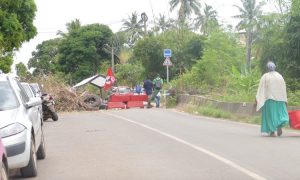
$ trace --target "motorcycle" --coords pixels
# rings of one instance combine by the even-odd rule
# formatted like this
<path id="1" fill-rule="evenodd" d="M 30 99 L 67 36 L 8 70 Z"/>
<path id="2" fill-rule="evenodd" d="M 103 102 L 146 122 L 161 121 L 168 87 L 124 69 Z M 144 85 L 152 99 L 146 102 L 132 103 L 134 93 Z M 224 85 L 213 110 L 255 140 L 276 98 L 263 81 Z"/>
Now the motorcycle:
<path id="1" fill-rule="evenodd" d="M 54 98 L 49 94 L 44 94 L 41 96 L 42 100 L 43 117 L 44 122 L 45 121 L 50 118 L 54 120 L 55 121 L 59 120 L 58 119 L 58 116 L 56 112 L 55 111 L 54 104 L 55 106 Z"/>

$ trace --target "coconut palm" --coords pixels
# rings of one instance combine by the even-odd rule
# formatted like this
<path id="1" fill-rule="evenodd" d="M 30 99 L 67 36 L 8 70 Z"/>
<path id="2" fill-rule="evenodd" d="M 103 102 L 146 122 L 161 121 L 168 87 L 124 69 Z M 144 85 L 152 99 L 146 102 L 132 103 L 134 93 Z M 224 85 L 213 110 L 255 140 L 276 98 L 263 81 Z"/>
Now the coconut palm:
<path id="1" fill-rule="evenodd" d="M 155 31 L 158 32 L 164 32 L 169 29 L 173 27 L 174 26 L 173 24 L 173 20 L 171 19 L 167 19 L 165 15 L 163 14 L 159 14 L 159 18 L 157 18 L 156 22 L 157 20 L 157 22 L 155 26 Z"/>
<path id="2" fill-rule="evenodd" d="M 184 24 L 186 20 L 193 12 L 195 13 L 199 13 L 200 11 L 201 4 L 200 4 L 199 0 L 170 0 L 169 5 L 170 3 L 171 8 L 170 9 L 172 12 L 178 5 L 179 7 L 179 14 L 178 19 L 180 23 L 180 24 Z"/>
<path id="3" fill-rule="evenodd" d="M 142 37 L 144 32 L 143 31 L 143 21 L 141 18 L 139 21 L 137 12 L 133 12 L 128 18 L 127 21 L 125 18 L 123 21 L 123 25 L 122 29 L 128 34 L 129 43 L 131 44 L 134 44 L 134 42 Z"/>
<path id="4" fill-rule="evenodd" d="M 203 14 L 199 13 L 198 13 L 196 18 L 195 19 L 195 27 L 198 29 L 200 26 L 200 32 L 205 35 L 208 35 L 212 30 L 218 26 L 217 13 L 217 11 L 212 8 L 212 6 L 205 4 L 204 12 Z"/>
<path id="5" fill-rule="evenodd" d="M 239 15 L 234 16 L 234 18 L 237 18 L 241 20 L 236 27 L 239 30 L 245 30 L 246 32 L 246 46 L 247 50 L 246 57 L 246 65 L 248 72 L 250 69 L 251 48 L 252 46 L 253 40 L 253 36 L 255 32 L 255 27 L 258 23 L 259 19 L 262 15 L 262 11 L 261 9 L 264 4 L 264 2 L 260 2 L 259 4 L 256 4 L 256 0 L 241 0 L 243 7 L 240 7 L 236 5 L 233 5 L 240 11 Z"/>

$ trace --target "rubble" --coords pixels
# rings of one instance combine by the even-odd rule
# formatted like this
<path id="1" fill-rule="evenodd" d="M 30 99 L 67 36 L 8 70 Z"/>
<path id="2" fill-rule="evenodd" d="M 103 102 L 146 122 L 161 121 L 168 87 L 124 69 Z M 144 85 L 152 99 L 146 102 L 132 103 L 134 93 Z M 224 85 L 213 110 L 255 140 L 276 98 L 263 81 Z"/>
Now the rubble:
<path id="1" fill-rule="evenodd" d="M 82 111 L 88 111 L 99 110 L 99 108 L 97 107 L 89 106 L 89 104 L 85 103 L 84 100 L 84 95 L 83 97 L 81 92 L 77 92 L 71 87 L 65 84 L 64 82 L 57 80 L 57 78 L 52 77 L 48 77 L 46 78 L 40 78 L 36 81 L 40 86 L 42 90 L 42 93 L 46 93 L 51 94 L 54 98 L 56 111 L 61 112 Z"/>

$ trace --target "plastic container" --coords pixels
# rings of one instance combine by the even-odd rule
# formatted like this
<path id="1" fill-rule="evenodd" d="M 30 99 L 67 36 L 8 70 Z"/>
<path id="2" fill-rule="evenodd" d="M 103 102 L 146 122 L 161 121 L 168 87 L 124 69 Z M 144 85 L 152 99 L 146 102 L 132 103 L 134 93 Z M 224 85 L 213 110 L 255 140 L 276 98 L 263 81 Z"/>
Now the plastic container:
<path id="1" fill-rule="evenodd" d="M 300 110 L 292 110 L 294 111 L 289 111 L 288 113 L 289 115 L 289 119 L 290 127 L 296 129 L 300 129 Z"/>

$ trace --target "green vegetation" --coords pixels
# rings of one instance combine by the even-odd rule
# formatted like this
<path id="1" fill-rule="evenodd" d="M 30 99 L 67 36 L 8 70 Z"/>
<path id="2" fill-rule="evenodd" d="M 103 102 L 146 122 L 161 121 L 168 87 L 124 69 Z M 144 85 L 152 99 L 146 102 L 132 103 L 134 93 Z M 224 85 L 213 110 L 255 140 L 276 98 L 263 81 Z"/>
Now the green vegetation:
<path id="1" fill-rule="evenodd" d="M 164 89 L 175 89 L 177 93 L 198 94 L 223 101 L 236 102 L 253 102 L 260 77 L 265 71 L 266 62 L 271 59 L 276 63 L 278 72 L 285 78 L 288 90 L 289 105 L 300 105 L 299 95 L 300 81 L 300 0 L 271 0 L 278 8 L 277 12 L 267 13 L 263 12 L 264 3 L 260 3 L 254 0 L 241 0 L 241 6 L 235 6 L 239 12 L 235 17 L 239 20 L 238 26 L 233 29 L 218 21 L 216 12 L 213 7 L 198 0 L 170 0 L 169 4 L 172 11 L 178 8 L 178 19 L 169 19 L 162 15 L 154 19 L 158 20 L 154 25 L 142 18 L 137 12 L 133 12 L 128 18 L 123 20 L 123 28 L 114 34 L 108 26 L 101 24 L 90 24 L 82 26 L 79 19 L 66 23 L 67 32 L 59 32 L 60 38 L 45 41 L 38 45 L 28 63 L 28 68 L 34 68 L 32 76 L 41 76 L 52 74 L 63 78 L 70 86 L 96 73 L 105 74 L 107 67 L 111 66 L 111 60 L 114 56 L 115 72 L 118 85 L 126 85 L 133 86 L 147 78 L 153 78 L 157 72 L 166 80 L 166 70 L 163 64 L 163 49 L 168 48 L 172 50 L 171 60 L 174 65 L 169 68 L 170 84 L 164 85 Z M 9 72 L 12 61 L 13 50 L 20 47 L 21 43 L 30 39 L 37 33 L 32 23 L 36 9 L 32 0 L 17 0 L 12 3 L 8 1 L 2 1 L 6 5 L 1 6 L 0 15 L 0 45 L 1 57 L 0 66 L 5 72 Z M 17 68 L 19 76 L 31 76 L 27 74 L 26 69 L 20 64 Z M 215 116 L 227 116 L 222 113 L 215 112 L 210 109 L 203 109 L 203 113 L 211 114 Z M 171 108 L 176 103 L 177 99 L 173 96 L 167 103 Z M 26 11 L 19 12 L 18 8 Z"/>
<path id="2" fill-rule="evenodd" d="M 260 116 L 245 116 L 229 113 L 231 112 L 224 111 L 210 105 L 206 106 L 197 106 L 192 104 L 188 104 L 183 107 L 181 107 L 182 110 L 189 113 L 197 115 L 201 115 L 215 118 L 228 119 L 239 122 L 242 122 L 254 124 L 260 124 L 261 119 Z"/>
<path id="3" fill-rule="evenodd" d="M 37 34 L 36 29 L 37 28 L 33 25 L 33 21 L 35 17 L 36 7 L 34 0 L 15 0 L 11 1 L 5 0 L 0 0 L 0 60 L 0 67 L 5 73 L 10 72 L 11 68 L 10 67 L 13 63 L 13 54 L 14 50 L 20 48 L 23 42 L 29 41 L 31 39 Z"/>

